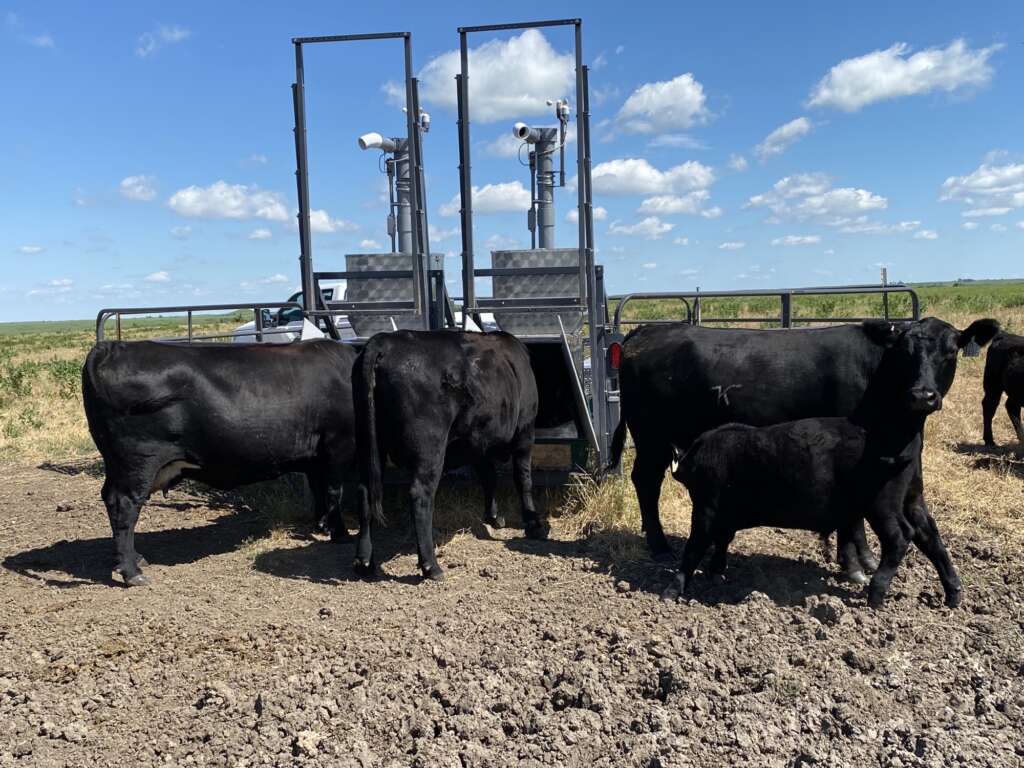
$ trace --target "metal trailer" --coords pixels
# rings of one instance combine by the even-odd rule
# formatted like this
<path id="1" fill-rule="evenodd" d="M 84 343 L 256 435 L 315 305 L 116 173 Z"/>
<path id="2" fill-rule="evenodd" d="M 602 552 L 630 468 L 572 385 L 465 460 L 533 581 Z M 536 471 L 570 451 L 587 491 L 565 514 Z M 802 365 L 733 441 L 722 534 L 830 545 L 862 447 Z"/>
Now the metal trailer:
<path id="1" fill-rule="evenodd" d="M 776 323 L 784 329 L 796 324 L 854 322 L 865 318 L 793 316 L 794 296 L 882 293 L 884 314 L 888 319 L 888 293 L 905 293 L 911 297 L 911 319 L 920 318 L 917 293 L 903 285 L 866 285 L 746 291 L 635 293 L 615 297 L 615 314 L 610 317 L 602 267 L 595 262 L 592 190 L 588 68 L 583 64 L 581 19 L 562 19 L 459 28 L 461 68 L 456 76 L 462 247 L 462 328 L 472 319 L 483 329 L 483 313 L 494 313 L 496 324 L 521 338 L 530 350 L 542 397 L 537 443 L 568 446 L 572 457 L 558 472 L 537 471 L 538 482 L 561 482 L 572 468 L 603 467 L 607 461 L 611 435 L 619 421 L 617 363 L 624 326 L 637 322 L 625 319 L 623 311 L 630 302 L 646 299 L 679 299 L 685 312 L 684 319 L 642 321 L 706 323 Z M 429 126 L 429 116 L 420 110 L 417 79 L 413 75 L 411 34 L 407 32 L 293 38 L 297 74 L 292 88 L 303 314 L 337 340 L 334 316 L 347 313 L 361 345 L 372 333 L 400 328 L 436 329 L 457 328 L 455 304 L 446 292 L 443 259 L 430 253 L 422 155 L 422 135 Z M 571 106 L 560 94 L 552 94 L 557 127 L 535 127 L 516 122 L 513 133 L 530 149 L 531 208 L 528 213 L 531 249 L 492 251 L 490 267 L 478 268 L 474 249 L 469 81 L 469 38 L 472 34 L 567 26 L 574 34 L 577 177 L 577 248 L 555 248 L 554 188 L 564 185 L 564 143 Z M 311 235 L 303 49 L 310 44 L 401 40 L 406 92 L 406 136 L 388 138 L 372 132 L 359 138 L 359 147 L 386 152 L 390 202 L 387 230 L 393 244 L 389 254 L 347 254 L 345 271 L 314 271 Z M 97 318 L 97 340 L 104 339 L 106 322 L 114 318 L 119 339 L 123 315 L 186 313 L 189 333 L 175 340 L 185 343 L 221 338 L 227 334 L 193 334 L 193 313 L 246 309 L 254 312 L 256 342 L 275 331 L 270 310 L 299 306 L 285 302 L 102 309 Z M 706 299 L 775 296 L 780 301 L 778 317 L 738 318 L 704 317 L 701 302 Z M 324 300 L 319 289 L 320 280 L 347 280 L 345 300 Z M 491 280 L 491 296 L 477 296 L 476 279 Z M 556 149 L 562 163 L 556 174 L 553 160 Z"/>

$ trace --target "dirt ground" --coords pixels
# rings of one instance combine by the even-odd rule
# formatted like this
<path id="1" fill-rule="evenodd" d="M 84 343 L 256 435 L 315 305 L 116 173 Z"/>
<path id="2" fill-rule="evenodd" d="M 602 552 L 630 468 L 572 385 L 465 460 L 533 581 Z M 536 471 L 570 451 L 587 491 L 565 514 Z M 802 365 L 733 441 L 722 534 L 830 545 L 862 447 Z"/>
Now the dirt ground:
<path id="1" fill-rule="evenodd" d="M 838 582 L 811 535 L 766 530 L 738 535 L 725 583 L 700 579 L 688 603 L 662 603 L 668 572 L 645 558 L 635 533 L 614 532 L 572 541 L 557 531 L 550 542 L 527 542 L 515 528 L 443 536 L 440 556 L 449 578 L 443 583 L 419 583 L 408 526 L 397 520 L 380 542 L 384 577 L 371 584 L 353 578 L 353 546 L 268 531 L 265 517 L 224 497 L 185 489 L 144 508 L 136 546 L 150 562 L 151 588 L 125 589 L 110 579 L 110 532 L 99 496 L 101 465 L 88 460 L 47 468 L 4 468 L 0 498 L 0 766 L 588 766 L 1024 766 L 1024 558 L 961 535 L 946 537 L 965 584 L 964 607 L 943 609 L 937 577 L 919 552 L 910 554 L 882 611 L 869 610 L 860 589 Z"/>

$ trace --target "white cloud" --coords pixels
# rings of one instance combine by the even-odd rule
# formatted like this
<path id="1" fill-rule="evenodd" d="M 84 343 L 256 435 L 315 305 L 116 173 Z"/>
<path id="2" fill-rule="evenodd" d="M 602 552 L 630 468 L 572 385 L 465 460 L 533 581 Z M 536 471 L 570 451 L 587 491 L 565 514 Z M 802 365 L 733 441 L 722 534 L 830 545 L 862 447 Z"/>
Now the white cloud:
<path id="1" fill-rule="evenodd" d="M 485 214 L 515 211 L 527 211 L 530 207 L 532 202 L 530 192 L 518 181 L 490 184 L 472 188 L 473 213 Z M 440 215 L 446 217 L 455 215 L 459 212 L 461 205 L 460 197 L 457 193 L 448 203 L 442 204 L 439 209 Z"/>
<path id="2" fill-rule="evenodd" d="M 251 164 L 258 165 L 265 165 L 270 161 L 266 155 L 260 153 L 256 153 L 251 155 L 247 158 L 247 162 Z"/>
<path id="3" fill-rule="evenodd" d="M 971 218 L 995 216 L 1000 216 L 1009 213 L 1012 209 L 1009 207 L 990 207 L 988 208 L 973 209 L 961 211 L 961 216 L 967 218 Z"/>
<path id="4" fill-rule="evenodd" d="M 359 229 L 358 225 L 352 222 L 342 219 L 333 219 L 325 209 L 312 209 L 309 214 L 311 231 L 317 233 L 353 232 Z"/>
<path id="5" fill-rule="evenodd" d="M 518 239 L 495 233 L 488 237 L 484 244 L 485 249 L 490 251 L 499 250 L 506 250 L 517 249 L 522 246 L 522 242 Z"/>
<path id="6" fill-rule="evenodd" d="M 1005 232 L 1008 228 L 1003 224 L 999 223 L 995 223 L 990 226 L 991 231 L 998 232 Z"/>
<path id="7" fill-rule="evenodd" d="M 961 38 L 949 44 L 946 48 L 929 48 L 910 55 L 911 47 L 905 43 L 897 43 L 884 50 L 877 50 L 859 57 L 843 60 L 829 71 L 814 88 L 808 102 L 808 106 L 832 107 L 848 112 L 855 112 L 872 103 L 902 97 L 940 91 L 949 93 L 962 88 L 976 88 L 989 84 L 993 71 L 988 58 L 1004 46 L 997 44 L 986 48 L 971 50 Z"/>
<path id="8" fill-rule="evenodd" d="M 775 129 L 759 144 L 754 148 L 754 152 L 763 162 L 770 157 L 782 154 L 793 144 L 808 134 L 812 129 L 812 123 L 805 117 L 799 117 Z"/>
<path id="9" fill-rule="evenodd" d="M 590 67 L 591 70 L 595 71 L 600 69 L 607 65 L 607 57 L 605 51 L 601 51 L 594 59 L 591 64 Z"/>
<path id="10" fill-rule="evenodd" d="M 39 296 L 59 296 L 67 293 L 71 291 L 74 283 L 73 280 L 66 278 L 54 279 L 49 281 L 42 287 L 30 290 L 27 294 L 28 297 Z"/>
<path id="11" fill-rule="evenodd" d="M 1024 221 L 1018 221 L 1016 224 L 1017 227 L 1021 229 L 1024 229 Z"/>
<path id="12" fill-rule="evenodd" d="M 743 155 L 731 154 L 728 161 L 729 168 L 737 172 L 742 172 L 748 169 L 749 165 L 748 161 Z"/>
<path id="13" fill-rule="evenodd" d="M 270 240 L 273 236 L 272 231 L 267 228 L 258 228 L 251 231 L 247 236 L 249 240 Z"/>
<path id="14" fill-rule="evenodd" d="M 834 249 L 827 249 L 822 252 L 826 255 L 834 255 L 835 252 Z"/>
<path id="15" fill-rule="evenodd" d="M 155 177 L 147 175 L 137 175 L 124 178 L 119 185 L 121 195 L 128 199 L 140 201 L 149 201 L 155 198 L 157 193 L 154 185 L 155 181 Z"/>
<path id="16" fill-rule="evenodd" d="M 157 271 L 145 276 L 144 281 L 150 283 L 166 283 L 171 281 L 171 275 L 166 271 Z"/>
<path id="17" fill-rule="evenodd" d="M 969 222 L 965 222 L 961 225 L 963 229 L 970 231 L 976 230 L 979 226 L 978 222 L 971 221 L 967 221 Z"/>
<path id="18" fill-rule="evenodd" d="M 360 248 L 376 250 L 381 248 L 381 244 L 377 240 L 369 238 L 361 240 L 359 244 Z"/>
<path id="19" fill-rule="evenodd" d="M 170 229 L 170 235 L 174 238 L 180 240 L 184 240 L 189 238 L 192 232 L 192 228 L 189 226 L 177 226 Z"/>
<path id="20" fill-rule="evenodd" d="M 599 163 L 592 170 L 593 191 L 598 194 L 621 195 L 655 195 L 686 192 L 709 187 L 715 182 L 714 169 L 695 161 L 689 161 L 662 171 L 651 165 L 646 159 L 626 158 Z"/>
<path id="21" fill-rule="evenodd" d="M 648 145 L 652 147 L 667 147 L 700 150 L 707 149 L 707 143 L 686 134 L 680 133 L 668 133 L 658 135 L 649 141 Z"/>
<path id="22" fill-rule="evenodd" d="M 261 189 L 255 185 L 229 184 L 222 179 L 207 187 L 189 186 L 174 193 L 168 201 L 170 208 L 180 215 L 192 218 L 233 219 L 261 219 L 273 221 L 284 221 L 288 219 L 288 212 L 283 200 L 279 194 Z"/>
<path id="23" fill-rule="evenodd" d="M 994 165 L 984 163 L 970 173 L 962 176 L 950 176 L 941 185 L 940 200 L 944 201 L 959 200 L 969 205 L 979 205 L 983 207 L 1024 207 L 1024 163 L 1010 163 L 1002 165 Z"/>
<path id="24" fill-rule="evenodd" d="M 646 262 L 641 265 L 643 269 L 651 270 L 657 268 L 657 262 Z"/>
<path id="25" fill-rule="evenodd" d="M 460 233 L 460 228 L 456 226 L 448 229 L 440 228 L 435 226 L 430 228 L 429 235 L 430 242 L 438 243 L 451 238 Z"/>
<path id="26" fill-rule="evenodd" d="M 805 220 L 809 218 L 817 218 L 832 226 L 856 225 L 864 222 L 851 218 L 860 216 L 866 212 L 886 209 L 889 203 L 886 198 L 866 190 L 852 187 L 832 188 L 830 179 L 823 173 L 806 173 L 785 177 L 778 181 L 769 192 L 752 196 L 745 207 L 766 207 L 774 214 L 772 218 L 773 224 L 785 219 Z"/>
<path id="27" fill-rule="evenodd" d="M 913 235 L 914 239 L 934 240 L 938 239 L 938 233 L 934 230 L 923 229 L 918 231 Z"/>
<path id="28" fill-rule="evenodd" d="M 674 195 L 658 195 L 643 199 L 638 212 L 664 215 L 683 214 L 695 215 L 701 212 L 702 205 L 708 198 L 710 194 L 706 189 L 700 189 L 682 196 Z"/>
<path id="29" fill-rule="evenodd" d="M 174 25 L 160 25 L 156 31 L 143 33 L 137 39 L 135 51 L 136 55 L 142 58 L 148 57 L 157 51 L 165 44 L 175 44 L 188 38 L 191 33 L 188 29 Z"/>
<path id="30" fill-rule="evenodd" d="M 469 100 L 472 120 L 483 123 L 507 119 L 550 114 L 552 109 L 545 103 L 547 99 L 563 98 L 573 91 L 575 62 L 572 54 L 557 52 L 539 30 L 527 29 L 517 36 L 504 40 L 494 39 L 470 50 Z M 460 71 L 460 52 L 452 49 L 432 59 L 419 72 L 421 102 L 455 111 L 456 107 L 455 75 Z M 405 85 L 389 81 L 383 88 L 391 104 L 405 106 Z"/>
<path id="31" fill-rule="evenodd" d="M 592 210 L 593 218 L 596 221 L 605 220 L 607 217 L 607 210 L 601 206 L 594 206 Z M 578 223 L 578 210 L 575 208 L 571 208 L 565 216 L 567 222 L 574 223 Z"/>
<path id="32" fill-rule="evenodd" d="M 919 226 L 921 222 L 917 220 L 900 222 L 893 224 L 889 224 L 870 220 L 867 216 L 860 216 L 855 218 L 841 218 L 828 222 L 829 225 L 838 227 L 840 232 L 852 234 L 886 234 L 915 231 Z"/>
<path id="33" fill-rule="evenodd" d="M 774 246 L 792 246 L 816 244 L 821 242 L 821 237 L 817 235 L 788 235 L 783 237 L 775 238 L 770 242 Z"/>
<path id="34" fill-rule="evenodd" d="M 689 244 L 689 237 L 677 237 L 673 240 L 673 244 L 677 245 L 686 246 Z"/>
<path id="35" fill-rule="evenodd" d="M 626 133 L 668 133 L 708 122 L 711 116 L 706 106 L 706 99 L 702 85 L 688 72 L 670 80 L 643 84 L 628 97 L 616 116 L 616 124 Z"/>
<path id="36" fill-rule="evenodd" d="M 32 244 L 27 244 L 18 247 L 17 252 L 24 255 L 36 255 L 46 251 L 45 247 Z"/>
<path id="37" fill-rule="evenodd" d="M 33 46 L 41 48 L 55 48 L 55 42 L 51 35 L 47 34 L 42 34 L 28 38 L 28 42 Z"/>
<path id="38" fill-rule="evenodd" d="M 726 241 L 719 244 L 718 249 L 723 250 L 740 250 L 746 246 L 746 242 L 738 241 Z"/>
<path id="39" fill-rule="evenodd" d="M 724 213 L 723 209 L 717 206 L 712 207 L 701 211 L 700 214 L 703 218 L 712 219 L 718 218 Z"/>
<path id="40" fill-rule="evenodd" d="M 609 233 L 618 235 L 637 236 L 650 240 L 660 239 L 665 234 L 674 228 L 674 224 L 664 222 L 655 216 L 649 216 L 629 226 L 614 220 L 609 226 Z"/>

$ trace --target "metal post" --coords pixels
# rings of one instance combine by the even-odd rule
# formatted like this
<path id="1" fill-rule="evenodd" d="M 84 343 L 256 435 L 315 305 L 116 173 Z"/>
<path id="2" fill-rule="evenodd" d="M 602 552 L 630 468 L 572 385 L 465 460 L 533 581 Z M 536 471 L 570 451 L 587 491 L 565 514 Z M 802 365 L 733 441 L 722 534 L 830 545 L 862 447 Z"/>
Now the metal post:
<path id="1" fill-rule="evenodd" d="M 255 338 L 258 343 L 263 341 L 263 331 L 262 314 L 259 306 L 254 306 L 253 308 L 255 325 Z"/>
<path id="2" fill-rule="evenodd" d="M 792 295 L 787 293 L 780 294 L 781 305 L 780 320 L 782 328 L 786 329 L 791 328 L 792 322 Z"/>
<path id="3" fill-rule="evenodd" d="M 299 205 L 298 222 L 300 242 L 300 269 L 304 311 L 308 313 L 315 309 L 311 244 L 309 198 L 308 163 L 306 137 L 304 82 L 304 73 L 302 43 L 295 41 L 296 80 L 292 87 L 295 119 L 296 175 L 298 207 Z"/>
<path id="4" fill-rule="evenodd" d="M 889 320 L 889 311 L 888 292 L 884 290 L 882 295 L 883 303 L 883 316 L 885 320 Z M 887 278 L 887 267 L 881 267 L 881 282 L 883 287 L 887 286 L 888 283 Z"/>
<path id="5" fill-rule="evenodd" d="M 406 77 L 407 134 L 410 170 L 413 181 L 410 187 L 410 203 L 414 221 L 418 221 L 422 215 L 422 202 L 416 180 L 422 172 L 420 156 L 416 133 L 418 129 L 419 116 L 415 113 L 416 99 L 414 91 L 411 36 L 404 32 L 405 79 Z M 420 314 L 424 330 L 429 328 L 429 310 L 427 305 L 429 293 L 427 267 L 425 260 L 425 248 L 421 238 L 422 232 L 418 226 L 413 226 L 413 279 L 415 280 L 416 312 Z"/>
<path id="6" fill-rule="evenodd" d="M 190 309 L 187 314 L 187 330 L 189 343 L 191 343 L 193 334 L 193 313 Z"/>
<path id="7" fill-rule="evenodd" d="M 460 49 L 461 71 L 457 78 L 458 125 L 459 131 L 460 207 L 462 246 L 463 316 L 464 327 L 469 311 L 475 309 L 476 300 L 475 293 L 473 238 L 471 164 L 470 157 L 470 127 L 468 81 L 468 52 L 467 35 L 465 31 L 460 30 Z"/>
<path id="8" fill-rule="evenodd" d="M 575 26 L 575 37 L 577 80 L 577 103 L 579 215 L 581 226 L 581 246 L 586 277 L 587 308 L 591 353 L 591 389 L 593 400 L 594 429 L 598 437 L 598 464 L 602 467 L 608 458 L 609 438 L 609 426 L 607 422 L 604 342 L 605 328 L 599 317 L 597 309 L 598 297 L 593 244 L 593 216 L 591 174 L 591 156 L 589 114 L 589 93 L 588 68 L 583 65 L 582 36 L 582 20 L 577 20 Z"/>
<path id="9" fill-rule="evenodd" d="M 539 247 L 543 249 L 555 249 L 555 210 L 554 203 L 555 173 L 553 167 L 553 157 L 558 143 L 558 128 L 539 128 L 535 130 L 540 134 L 540 140 L 535 143 L 531 154 L 534 158 L 536 185 L 536 197 L 534 201 L 536 208 L 536 226 L 539 231 Z"/>
<path id="10" fill-rule="evenodd" d="M 396 196 L 398 252 L 415 256 L 412 233 L 413 227 L 412 202 L 412 179 L 410 170 L 409 143 L 406 139 L 397 139 L 394 155 L 394 162 L 396 170 Z"/>

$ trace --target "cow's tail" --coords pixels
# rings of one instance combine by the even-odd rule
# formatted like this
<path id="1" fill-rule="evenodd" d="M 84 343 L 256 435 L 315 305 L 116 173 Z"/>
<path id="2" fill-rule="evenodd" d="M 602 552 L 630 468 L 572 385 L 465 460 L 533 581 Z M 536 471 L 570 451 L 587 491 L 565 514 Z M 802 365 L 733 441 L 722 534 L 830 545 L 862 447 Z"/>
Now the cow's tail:
<path id="1" fill-rule="evenodd" d="M 382 461 L 377 433 L 377 424 L 375 400 L 376 370 L 381 354 L 372 348 L 364 353 L 356 381 L 356 417 L 359 428 L 357 443 L 360 447 L 362 455 L 360 459 L 363 466 L 362 478 L 367 488 L 370 514 L 379 521 L 384 522 L 383 504 Z M 359 408 L 360 403 L 365 407 Z"/>
<path id="2" fill-rule="evenodd" d="M 627 431 L 626 421 L 624 417 L 620 417 L 619 422 L 613 434 L 610 449 L 610 454 L 608 462 L 603 469 L 602 477 L 614 471 L 619 465 L 624 448 Z"/>

